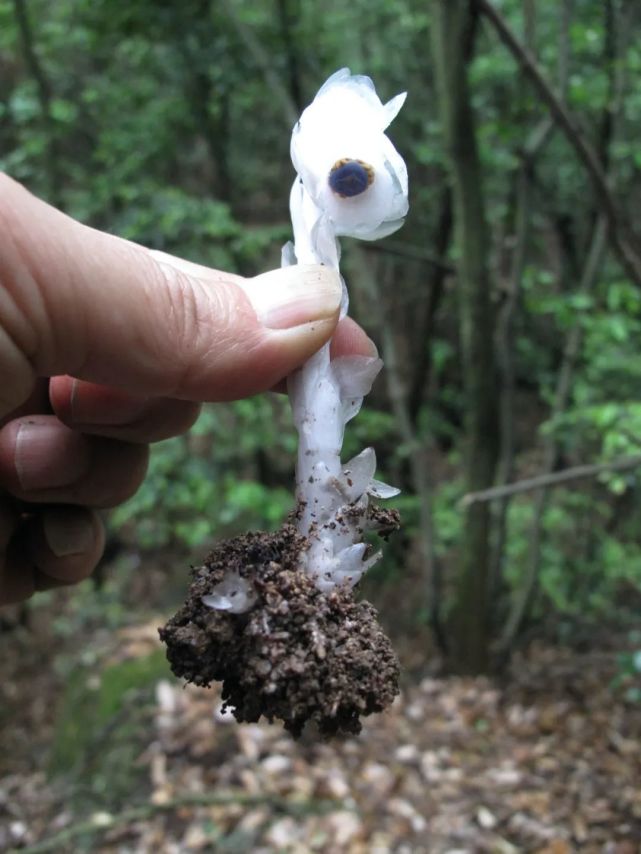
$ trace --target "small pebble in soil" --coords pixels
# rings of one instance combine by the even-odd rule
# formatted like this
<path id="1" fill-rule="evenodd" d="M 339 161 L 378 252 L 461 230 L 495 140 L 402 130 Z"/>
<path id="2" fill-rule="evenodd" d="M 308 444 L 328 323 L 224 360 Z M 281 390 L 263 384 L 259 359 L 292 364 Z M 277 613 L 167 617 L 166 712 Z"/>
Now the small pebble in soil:
<path id="1" fill-rule="evenodd" d="M 321 737 L 359 733 L 362 717 L 387 708 L 398 693 L 399 665 L 391 644 L 378 623 L 376 609 L 366 601 L 355 601 L 353 591 L 342 587 L 327 593 L 319 591 L 309 576 L 296 568 L 305 542 L 292 524 L 286 524 L 274 533 L 251 533 L 220 543 L 193 573 L 193 579 L 186 602 L 160 631 L 173 673 L 203 688 L 215 681 L 222 682 L 222 698 L 239 722 L 256 722 L 262 717 L 279 720 L 297 738 L 307 724 L 315 725 Z M 232 570 L 252 585 L 257 599 L 247 613 L 235 614 L 206 607 L 202 600 Z"/>

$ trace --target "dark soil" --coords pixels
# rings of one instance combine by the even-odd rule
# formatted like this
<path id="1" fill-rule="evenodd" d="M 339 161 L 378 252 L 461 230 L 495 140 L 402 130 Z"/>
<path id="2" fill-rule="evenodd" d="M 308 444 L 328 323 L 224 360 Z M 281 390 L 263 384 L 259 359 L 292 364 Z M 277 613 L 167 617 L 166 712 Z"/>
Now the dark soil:
<path id="1" fill-rule="evenodd" d="M 353 591 L 341 588 L 326 594 L 319 591 L 308 575 L 297 570 L 298 559 L 306 541 L 288 523 L 274 533 L 250 533 L 219 544 L 193 572 L 193 579 L 186 602 L 160 631 L 173 673 L 197 685 L 208 686 L 215 681 L 222 682 L 222 698 L 239 722 L 280 719 L 294 736 L 299 736 L 307 723 L 314 724 L 322 736 L 359 733 L 361 726 L 360 717 L 388 708 L 398 692 L 399 666 L 391 644 L 378 623 L 376 610 L 367 601 L 355 602 Z M 236 614 L 209 609 L 201 600 L 222 580 L 226 570 L 235 570 L 252 584 L 259 597 L 248 613 Z"/>

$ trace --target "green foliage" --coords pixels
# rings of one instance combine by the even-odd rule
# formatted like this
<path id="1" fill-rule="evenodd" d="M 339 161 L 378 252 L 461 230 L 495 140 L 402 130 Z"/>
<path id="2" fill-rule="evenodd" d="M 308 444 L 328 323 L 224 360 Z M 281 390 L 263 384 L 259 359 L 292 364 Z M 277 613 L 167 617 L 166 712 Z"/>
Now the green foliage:
<path id="1" fill-rule="evenodd" d="M 581 359 L 582 369 L 573 382 L 571 403 L 564 412 L 542 425 L 542 434 L 556 437 L 570 453 L 576 453 L 576 449 L 588 449 L 592 457 L 603 461 L 641 454 L 641 406 L 638 397 L 641 386 L 641 362 L 638 357 L 638 343 L 641 332 L 641 294 L 628 282 L 606 280 L 594 295 L 581 294 L 538 300 L 537 309 L 551 312 L 566 335 L 578 323 L 583 331 Z M 601 479 L 617 495 L 637 485 L 637 475 L 634 470 L 623 474 L 605 474 Z"/>
<path id="2" fill-rule="evenodd" d="M 592 490 L 560 493 L 550 502 L 543 519 L 544 530 L 542 567 L 540 579 L 541 597 L 537 608 L 538 616 L 552 611 L 568 617 L 594 619 L 607 618 L 616 602 L 620 601 L 619 620 L 634 618 L 635 597 L 641 597 L 641 548 L 636 538 L 624 538 L 606 533 L 612 522 L 613 510 L 605 500 Z M 513 501 L 510 510 L 510 533 L 506 556 L 506 579 L 514 588 L 518 587 L 528 561 L 533 505 L 529 499 Z M 627 610 L 623 603 L 629 599 L 631 603 Z"/>
<path id="3" fill-rule="evenodd" d="M 55 635 L 64 644 L 78 637 L 96 633 L 112 633 L 129 624 L 135 617 L 131 609 L 126 603 L 126 591 L 130 588 L 132 574 L 136 569 L 139 561 L 135 553 L 125 553 L 114 560 L 110 567 L 110 571 L 99 586 L 88 580 L 74 587 L 73 594 L 53 618 L 53 628 Z M 62 656 L 56 660 L 56 668 L 61 678 L 67 678 L 71 669 L 79 660 L 85 667 L 92 667 L 96 662 L 99 650 L 89 644 L 70 660 Z M 55 598 L 55 591 L 45 591 L 36 599 L 37 608 L 43 607 L 47 608 Z M 39 619 L 37 609 L 34 619 Z"/>
<path id="4" fill-rule="evenodd" d="M 148 731 L 153 713 L 153 690 L 157 681 L 166 676 L 167 666 L 163 650 L 157 650 L 146 657 L 127 660 L 106 666 L 99 670 L 94 667 L 77 669 L 68 676 L 65 691 L 58 711 L 49 766 L 51 775 L 63 777 L 65 784 L 71 786 L 75 805 L 86 808 L 97 802 L 104 808 L 120 803 L 144 781 L 144 771 L 135 764 L 142 746 L 148 744 Z"/>
<path id="5" fill-rule="evenodd" d="M 207 406 L 189 437 L 181 437 L 160 443 L 153 449 L 148 475 L 141 489 L 130 501 L 115 510 L 111 519 L 113 529 L 129 536 L 143 548 L 156 549 L 172 545 L 185 545 L 192 549 L 220 536 L 232 535 L 247 529 L 273 529 L 282 523 L 293 502 L 291 480 L 295 450 L 294 432 L 289 420 L 287 400 L 274 396 L 241 401 L 229 406 Z M 261 466 L 269 470 L 273 482 L 266 483 L 260 477 Z M 286 485 L 277 482 L 282 478 Z"/>

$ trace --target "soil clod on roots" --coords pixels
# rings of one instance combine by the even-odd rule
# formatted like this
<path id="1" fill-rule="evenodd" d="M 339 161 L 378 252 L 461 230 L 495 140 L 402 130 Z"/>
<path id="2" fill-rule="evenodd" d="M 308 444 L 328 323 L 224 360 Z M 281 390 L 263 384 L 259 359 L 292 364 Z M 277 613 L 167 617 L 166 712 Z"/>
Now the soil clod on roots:
<path id="1" fill-rule="evenodd" d="M 322 736 L 360 732 L 360 716 L 378 712 L 389 706 L 398 692 L 399 665 L 390 643 L 379 625 L 375 609 L 369 603 L 355 601 L 352 590 L 340 588 L 328 594 L 319 591 L 309 576 L 297 569 L 298 557 L 306 542 L 290 524 L 276 532 L 247 534 L 219 544 L 193 573 L 193 579 L 186 602 L 160 631 L 173 673 L 201 687 L 220 680 L 223 684 L 223 700 L 239 722 L 255 722 L 262 716 L 283 721 L 286 729 L 297 737 L 308 722 L 314 722 Z M 232 569 L 252 584 L 258 595 L 256 603 L 246 614 L 232 614 L 207 607 L 201 600 Z"/>

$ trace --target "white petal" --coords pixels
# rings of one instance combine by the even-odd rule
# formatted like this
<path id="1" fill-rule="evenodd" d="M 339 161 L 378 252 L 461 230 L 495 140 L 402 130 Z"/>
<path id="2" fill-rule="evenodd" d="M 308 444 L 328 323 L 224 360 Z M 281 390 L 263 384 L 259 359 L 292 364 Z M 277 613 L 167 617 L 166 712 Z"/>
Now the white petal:
<path id="1" fill-rule="evenodd" d="M 364 562 L 364 572 L 366 571 L 378 563 L 382 559 L 383 555 L 382 551 L 378 551 L 365 561 Z"/>
<path id="2" fill-rule="evenodd" d="M 394 180 L 398 181 L 397 191 L 404 199 L 407 203 L 408 191 L 408 177 L 407 168 L 405 162 L 388 137 L 384 137 L 383 152 L 386 163 L 386 168 Z M 408 212 L 406 208 L 402 215 Z"/>
<path id="3" fill-rule="evenodd" d="M 296 255 L 295 253 L 293 241 L 289 241 L 283 245 L 281 252 L 281 267 L 286 267 L 294 265 L 297 263 Z"/>
<path id="4" fill-rule="evenodd" d="M 343 402 L 341 410 L 343 423 L 346 424 L 359 414 L 363 404 L 363 397 L 357 397 Z"/>
<path id="5" fill-rule="evenodd" d="M 348 399 L 366 396 L 371 390 L 373 383 L 383 366 L 382 359 L 364 356 L 343 356 L 332 359 L 331 368 L 340 388 L 341 399 Z"/>
<path id="6" fill-rule="evenodd" d="M 252 607 L 256 600 L 256 594 L 251 585 L 236 572 L 228 572 L 223 580 L 213 588 L 212 593 L 202 597 L 203 604 L 212 609 L 226 611 L 237 614 L 246 612 Z"/>
<path id="7" fill-rule="evenodd" d="M 321 87 L 312 105 L 316 111 L 320 113 L 319 107 L 325 107 L 325 101 L 329 98 L 334 100 L 350 98 L 354 101 L 359 100 L 367 107 L 370 114 L 376 117 L 377 126 L 382 129 L 388 126 L 400 109 L 406 97 L 406 93 L 397 96 L 385 105 L 383 105 L 378 95 L 374 84 L 370 77 L 363 75 L 351 75 L 349 68 L 343 68 L 333 74 Z"/>
<path id="8" fill-rule="evenodd" d="M 390 99 L 384 106 L 386 118 L 386 123 L 385 127 L 387 127 L 399 113 L 407 97 L 407 92 L 403 92 Z"/>
<path id="9" fill-rule="evenodd" d="M 382 360 L 369 357 L 352 356 L 334 358 L 331 367 L 332 371 L 340 390 L 340 398 L 343 424 L 345 424 L 359 413 L 364 398 L 369 392 L 375 379 L 382 367 Z"/>
<path id="10" fill-rule="evenodd" d="M 340 247 L 336 238 L 334 228 L 324 212 L 316 205 L 300 180 L 295 179 L 290 195 L 290 209 L 294 232 L 295 254 L 298 263 L 322 263 L 337 269 L 340 258 Z"/>
<path id="11" fill-rule="evenodd" d="M 310 233 L 311 240 L 315 249 L 316 263 L 320 263 L 337 270 L 339 266 L 340 256 L 340 245 L 336 238 L 336 231 L 328 217 L 324 214 L 315 224 Z"/>
<path id="12" fill-rule="evenodd" d="M 321 87 L 316 96 L 317 98 L 335 85 L 339 81 L 343 81 L 351 76 L 351 70 L 347 67 L 343 67 L 332 74 Z"/>
<path id="13" fill-rule="evenodd" d="M 372 241 L 384 238 L 392 234 L 401 228 L 405 221 L 404 218 L 383 223 L 375 229 L 366 231 L 362 233 L 357 232 L 348 235 L 366 241 Z"/>
<path id="14" fill-rule="evenodd" d="M 366 547 L 366 543 L 359 543 L 348 547 L 339 553 L 335 561 L 335 565 L 332 571 L 332 576 L 335 584 L 347 583 L 348 587 L 353 587 L 361 578 L 367 566 L 363 561 L 363 557 Z"/>
<path id="15" fill-rule="evenodd" d="M 334 567 L 332 571 L 332 578 L 336 584 L 347 583 L 348 587 L 353 587 L 359 582 L 366 571 L 377 563 L 382 557 L 382 552 L 377 552 L 364 561 L 363 557 L 366 547 L 365 543 L 359 543 L 345 549 L 337 556 Z"/>
<path id="16" fill-rule="evenodd" d="M 353 502 L 369 490 L 369 486 L 371 482 L 376 469 L 376 456 L 373 448 L 367 448 L 349 461 L 345 466 L 343 470 L 343 474 L 347 487 L 347 493 L 349 500 Z"/>
<path id="17" fill-rule="evenodd" d="M 341 276 L 342 291 L 340 308 L 339 315 L 340 320 L 347 316 L 349 308 L 349 295 L 345 279 Z M 337 241 L 338 251 L 340 254 L 340 245 Z"/>
<path id="18" fill-rule="evenodd" d="M 392 498 L 400 494 L 401 490 L 376 479 L 372 479 L 368 488 L 368 494 L 379 499 L 387 499 Z"/>

